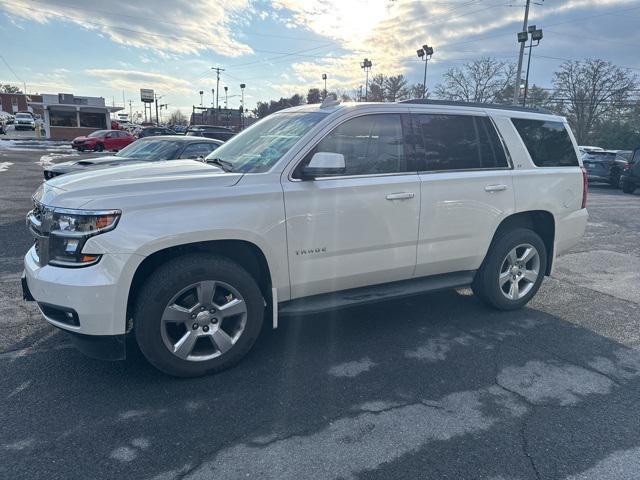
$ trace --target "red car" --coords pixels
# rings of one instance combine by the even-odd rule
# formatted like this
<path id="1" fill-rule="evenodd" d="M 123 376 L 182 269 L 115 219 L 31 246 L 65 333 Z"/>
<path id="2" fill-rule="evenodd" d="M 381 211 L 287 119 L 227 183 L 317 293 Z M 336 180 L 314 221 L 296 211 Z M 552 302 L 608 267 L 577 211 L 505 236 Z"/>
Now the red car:
<path id="1" fill-rule="evenodd" d="M 90 150 L 97 151 L 101 151 L 105 150 L 110 151 L 116 151 L 122 149 L 131 143 L 136 140 L 131 134 L 125 131 L 117 130 L 98 130 L 86 136 L 81 136 L 74 139 L 72 143 L 72 148 L 81 151 Z"/>

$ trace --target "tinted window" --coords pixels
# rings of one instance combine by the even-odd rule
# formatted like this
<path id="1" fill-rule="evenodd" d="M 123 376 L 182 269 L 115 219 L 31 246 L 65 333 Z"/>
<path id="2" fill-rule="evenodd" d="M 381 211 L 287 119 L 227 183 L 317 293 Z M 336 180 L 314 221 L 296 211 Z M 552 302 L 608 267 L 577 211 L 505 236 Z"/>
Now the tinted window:
<path id="1" fill-rule="evenodd" d="M 369 115 L 355 118 L 347 121 L 336 128 L 330 133 L 313 149 L 299 168 L 308 163 L 315 152 L 324 152 L 339 153 L 344 155 L 346 171 L 344 175 L 362 175 L 404 172 L 408 171 L 407 163 L 404 149 L 403 132 L 401 124 L 401 118 L 399 114 L 386 114 L 382 115 Z"/>
<path id="2" fill-rule="evenodd" d="M 523 119 L 511 118 L 512 122 L 520 135 L 535 165 L 541 167 L 576 166 L 579 164 L 574 148 L 566 128 L 562 122 Z"/>
<path id="3" fill-rule="evenodd" d="M 432 171 L 461 170 L 495 168 L 507 168 L 508 164 L 504 150 L 494 126 L 488 118 L 463 115 L 451 115 L 425 114 L 416 116 L 418 128 L 422 138 L 422 144 L 418 143 L 417 148 L 417 154 L 422 163 L 421 169 Z"/>

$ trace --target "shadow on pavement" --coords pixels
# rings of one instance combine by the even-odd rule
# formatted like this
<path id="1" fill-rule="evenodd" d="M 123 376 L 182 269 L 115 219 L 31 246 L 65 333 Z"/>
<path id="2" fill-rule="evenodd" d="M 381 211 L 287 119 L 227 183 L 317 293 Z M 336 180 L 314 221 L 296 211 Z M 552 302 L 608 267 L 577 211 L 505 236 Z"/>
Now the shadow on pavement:
<path id="1" fill-rule="evenodd" d="M 177 380 L 158 373 L 133 348 L 126 362 L 108 363 L 87 359 L 66 345 L 64 334 L 49 335 L 43 348 L 0 357 L 1 399 L 0 478 L 272 478 L 276 479 L 375 478 L 636 478 L 640 454 L 637 431 L 640 424 L 640 354 L 587 330 L 531 308 L 516 312 L 494 312 L 480 305 L 474 297 L 463 291 L 438 293 L 368 307 L 288 320 L 276 331 L 266 331 L 248 357 L 234 369 L 201 379 Z"/>

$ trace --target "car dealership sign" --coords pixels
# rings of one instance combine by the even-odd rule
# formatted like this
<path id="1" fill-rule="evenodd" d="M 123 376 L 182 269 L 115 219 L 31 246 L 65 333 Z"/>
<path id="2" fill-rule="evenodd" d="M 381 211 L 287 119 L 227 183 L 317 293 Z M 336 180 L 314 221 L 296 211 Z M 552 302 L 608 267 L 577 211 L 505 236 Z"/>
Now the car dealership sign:
<path id="1" fill-rule="evenodd" d="M 140 93 L 141 101 L 150 103 L 154 102 L 155 97 L 154 96 L 154 90 L 152 89 L 140 89 Z"/>

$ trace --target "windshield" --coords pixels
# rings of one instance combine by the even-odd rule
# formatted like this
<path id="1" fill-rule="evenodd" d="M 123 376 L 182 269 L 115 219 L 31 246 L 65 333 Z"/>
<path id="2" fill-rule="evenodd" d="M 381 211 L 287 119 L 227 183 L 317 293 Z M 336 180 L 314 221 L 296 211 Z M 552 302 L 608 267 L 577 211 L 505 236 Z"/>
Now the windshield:
<path id="1" fill-rule="evenodd" d="M 117 153 L 117 157 L 142 159 L 157 160 L 168 160 L 177 158 L 178 150 L 179 152 L 180 142 L 173 140 L 139 140 L 132 143 Z"/>
<path id="2" fill-rule="evenodd" d="M 15 118 L 22 119 L 30 119 L 32 118 L 31 115 L 27 114 L 19 113 L 20 114 L 16 114 Z"/>
<path id="3" fill-rule="evenodd" d="M 99 131 L 92 132 L 92 133 L 87 136 L 92 138 L 96 137 L 100 137 L 104 135 L 107 131 L 105 130 L 97 130 Z"/>
<path id="4" fill-rule="evenodd" d="M 208 156 L 207 160 L 218 158 L 230 164 L 234 172 L 251 173 L 260 173 L 268 170 L 305 134 L 314 126 L 327 116 L 326 114 L 315 112 L 307 112 L 303 113 L 277 113 L 269 116 L 253 125 L 222 145 Z"/>

